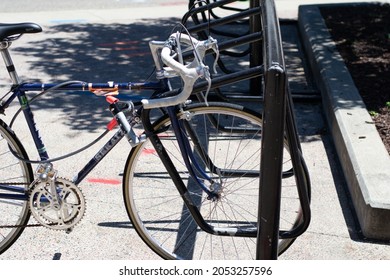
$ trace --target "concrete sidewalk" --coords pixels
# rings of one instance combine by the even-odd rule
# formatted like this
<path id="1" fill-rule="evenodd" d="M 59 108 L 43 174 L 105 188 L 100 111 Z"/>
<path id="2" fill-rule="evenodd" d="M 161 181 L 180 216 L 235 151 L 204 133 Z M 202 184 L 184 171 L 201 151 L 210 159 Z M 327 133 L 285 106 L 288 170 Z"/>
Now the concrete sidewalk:
<path id="1" fill-rule="evenodd" d="M 36 79 L 44 81 L 73 79 L 118 80 L 118 73 L 123 74 L 123 79 L 138 79 L 140 70 L 151 65 L 147 43 L 150 39 L 161 38 L 172 29 L 187 9 L 187 1 L 168 3 L 157 1 L 148 6 L 144 5 L 106 9 L 96 9 L 9 13 L 0 13 L 0 22 L 34 21 L 43 26 L 44 33 L 24 36 L 13 45 L 15 64 L 23 78 Z M 362 237 L 345 180 L 324 115 L 322 104 L 318 102 L 296 102 L 295 107 L 298 127 L 304 155 L 309 170 L 312 183 L 312 215 L 310 227 L 279 259 L 287 260 L 319 259 L 323 260 L 338 259 L 390 259 L 390 246 L 385 242 L 376 242 Z M 148 260 L 159 259 L 141 240 L 132 229 L 124 208 L 120 184 L 107 184 L 86 180 L 82 187 L 88 203 L 86 216 L 71 234 L 39 228 L 27 228 L 21 237 L 10 249 L 0 256 L 2 260 L 29 260 L 33 259 L 46 260 L 56 259 L 83 260 L 91 259 L 100 260 Z M 37 124 L 43 124 L 41 131 L 48 144 L 61 142 L 61 146 L 54 144 L 47 149 L 54 155 L 74 149 L 70 143 L 80 142 L 87 143 L 101 133 L 104 125 L 111 119 L 104 106 L 96 107 L 101 101 L 87 97 L 66 97 L 60 94 L 54 97 L 57 105 L 72 102 L 81 102 L 85 107 L 85 111 L 79 112 L 71 105 L 64 109 L 53 107 L 42 107 L 51 110 L 50 120 L 42 110 L 37 110 Z M 108 178 L 119 181 L 127 154 L 121 151 L 128 150 L 127 143 L 120 143 L 102 164 L 91 174 L 91 178 Z M 307 1 L 275 0 L 277 11 L 280 18 L 298 18 L 298 5 L 339 1 Z M 93 150 L 60 163 L 58 168 L 65 173 L 60 175 L 70 179 L 84 161 L 96 152 Z M 299 38 L 290 38 L 287 32 L 283 41 L 292 43 L 291 48 L 295 48 Z M 66 120 L 67 110 L 72 110 L 79 118 Z M 7 73 L 0 71 L 0 80 L 7 79 Z M 303 75 L 309 74 L 307 69 L 300 69 Z"/>
<path id="2" fill-rule="evenodd" d="M 389 0 L 379 1 L 356 0 L 343 0 L 339 1 L 337 0 L 298 0 L 294 1 L 286 0 L 274 0 L 276 7 L 278 15 L 281 18 L 293 18 L 297 19 L 298 17 L 298 7 L 302 5 L 315 5 L 322 4 L 343 3 L 376 2 L 388 3 L 390 2 Z"/>

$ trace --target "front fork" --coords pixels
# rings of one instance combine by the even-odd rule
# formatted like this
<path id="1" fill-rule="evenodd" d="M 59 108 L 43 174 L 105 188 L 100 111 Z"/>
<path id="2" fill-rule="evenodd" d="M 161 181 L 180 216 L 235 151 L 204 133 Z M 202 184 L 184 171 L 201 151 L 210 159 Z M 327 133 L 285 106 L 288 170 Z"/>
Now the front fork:
<path id="1" fill-rule="evenodd" d="M 168 107 L 167 111 L 171 121 L 172 126 L 176 136 L 180 151 L 182 155 L 187 169 L 192 177 L 200 188 L 208 195 L 208 199 L 214 200 L 218 198 L 218 192 L 220 188 L 218 183 L 211 179 L 199 165 L 195 158 L 188 141 L 184 125 L 179 122 L 184 122 L 187 120 L 178 120 L 176 112 L 175 107 Z M 196 172 L 206 181 L 210 182 L 210 189 L 204 184 L 196 173 Z"/>
<path id="2" fill-rule="evenodd" d="M 191 196 L 188 190 L 175 166 L 152 125 L 150 119 L 150 110 L 144 108 L 142 115 L 142 122 L 146 132 L 159 157 L 172 180 L 189 211 L 197 224 L 202 230 L 208 233 L 216 235 L 249 237 L 256 237 L 257 232 L 257 228 L 239 228 L 235 227 L 231 228 L 224 227 L 220 228 L 210 225 L 204 218 L 200 212 L 197 205 L 193 201 Z M 171 120 L 175 120 L 178 121 L 173 107 L 171 108 L 167 108 L 168 111 L 172 110 L 173 115 Z M 209 196 L 214 194 L 208 189 L 208 192 Z M 193 170 L 191 176 L 196 175 Z M 186 138 L 185 141 L 189 141 Z"/>

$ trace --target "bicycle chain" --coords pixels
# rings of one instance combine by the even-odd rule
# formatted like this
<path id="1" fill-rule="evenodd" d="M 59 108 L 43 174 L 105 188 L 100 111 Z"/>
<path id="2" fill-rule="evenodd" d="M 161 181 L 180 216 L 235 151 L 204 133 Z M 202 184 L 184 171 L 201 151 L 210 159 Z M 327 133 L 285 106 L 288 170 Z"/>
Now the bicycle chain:
<path id="1" fill-rule="evenodd" d="M 5 228 L 20 228 L 35 227 L 43 227 L 43 225 L 39 224 L 31 224 L 27 225 L 6 225 L 0 226 L 0 229 Z"/>
<path id="2" fill-rule="evenodd" d="M 0 182 L 0 184 L 13 185 L 30 185 L 30 183 L 16 182 Z"/>
<path id="3" fill-rule="evenodd" d="M 71 184 L 73 188 L 77 188 L 77 192 L 82 196 L 81 202 L 82 206 L 81 217 L 79 217 L 80 212 L 76 213 L 70 220 L 66 221 L 67 225 L 58 228 L 58 223 L 50 221 L 43 216 L 41 216 L 42 220 L 40 221 L 34 214 L 32 215 L 37 222 L 40 222 L 37 224 L 15 225 L 0 225 L 0 229 L 9 228 L 16 228 L 39 227 L 46 227 L 55 230 L 69 230 L 75 226 L 76 224 L 80 222 L 84 215 L 86 209 L 86 205 L 84 196 L 82 193 L 81 189 L 76 186 L 68 180 L 63 178 L 59 178 L 60 180 L 65 181 L 69 184 Z M 31 184 L 32 186 L 28 191 L 30 197 L 33 190 L 41 183 L 37 181 L 35 183 Z M 30 185 L 29 183 L 17 182 L 7 182 L 6 185 Z M 29 212 L 35 211 L 31 209 L 31 204 Z"/>
<path id="4" fill-rule="evenodd" d="M 0 225 L 0 229 L 5 228 L 18 228 L 35 227 L 39 227 L 43 225 L 39 224 L 30 224 L 28 225 Z M 20 182 L 1 182 L 1 184 L 10 185 L 30 185 L 30 183 Z"/>

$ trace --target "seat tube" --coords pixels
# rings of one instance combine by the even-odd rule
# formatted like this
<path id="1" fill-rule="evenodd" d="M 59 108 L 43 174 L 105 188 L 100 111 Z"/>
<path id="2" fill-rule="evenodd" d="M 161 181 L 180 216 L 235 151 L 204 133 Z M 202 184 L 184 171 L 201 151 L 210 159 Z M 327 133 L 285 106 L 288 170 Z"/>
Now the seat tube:
<path id="1" fill-rule="evenodd" d="M 35 122 L 33 114 L 29 105 L 28 99 L 26 95 L 24 90 L 17 88 L 15 91 L 22 109 L 34 142 L 41 160 L 45 160 L 49 159 L 46 149 L 41 138 Z M 18 75 L 10 54 L 8 49 L 12 43 L 8 41 L 0 42 L 0 52 L 5 64 L 10 77 L 14 86 L 15 87 L 20 86 L 22 82 L 21 81 Z"/>
<path id="2" fill-rule="evenodd" d="M 24 114 L 27 123 L 39 156 L 41 160 L 45 160 L 49 159 L 48 152 L 47 154 L 46 148 L 42 140 L 38 129 L 37 128 L 33 114 L 27 97 L 24 91 L 18 89 L 17 92 L 18 99 Z"/>
<path id="3" fill-rule="evenodd" d="M 21 82 L 20 78 L 19 78 L 14 65 L 8 49 L 11 44 L 11 42 L 5 41 L 1 42 L 0 43 L 0 51 L 8 72 L 13 84 L 15 85 L 19 85 Z"/>

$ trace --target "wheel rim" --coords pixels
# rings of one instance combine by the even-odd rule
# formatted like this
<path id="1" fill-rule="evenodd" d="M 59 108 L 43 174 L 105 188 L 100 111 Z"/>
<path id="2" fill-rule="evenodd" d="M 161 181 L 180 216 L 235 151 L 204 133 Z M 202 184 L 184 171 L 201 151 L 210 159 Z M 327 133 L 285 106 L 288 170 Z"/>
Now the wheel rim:
<path id="1" fill-rule="evenodd" d="M 27 164 L 16 159 L 10 151 L 9 146 L 20 155 L 25 156 L 25 152 L 16 139 L 11 136 L 2 126 L 0 132 L 0 153 L 1 157 L 0 176 L 0 184 L 6 186 L 10 185 L 19 188 L 23 191 L 17 194 L 22 194 L 27 192 L 28 187 L 31 182 L 31 171 Z M 0 253 L 4 252 L 7 249 L 13 244 L 22 232 L 29 218 L 29 214 L 27 201 L 6 199 L 0 198 Z M 17 192 L 4 189 L 0 189 L 1 194 L 15 194 Z"/>
<path id="2" fill-rule="evenodd" d="M 136 149 L 129 161 L 130 168 L 125 173 L 125 200 L 129 215 L 135 228 L 143 240 L 158 254 L 164 258 L 191 259 L 254 259 L 256 251 L 256 238 L 221 236 L 210 235 L 200 230 L 192 219 L 187 209 L 155 152 L 153 147 L 148 140 Z M 191 121 L 197 129 L 197 134 L 206 139 L 209 156 L 220 167 L 245 170 L 259 170 L 261 148 L 261 120 L 245 112 L 227 107 L 223 109 L 224 115 L 215 113 L 221 113 L 221 107 L 211 107 L 205 108 L 195 108 L 191 110 L 192 117 Z M 189 189 L 188 193 L 199 208 L 205 220 L 210 224 L 221 228 L 226 226 L 257 227 L 257 219 L 259 178 L 222 178 L 223 188 L 221 199 L 214 201 L 207 200 L 206 196 L 197 188 L 188 174 L 185 167 L 180 161 L 180 154 L 172 132 L 168 130 L 160 134 L 160 139 L 173 160 L 175 165 Z M 300 218 L 299 201 L 296 189 L 294 177 L 283 179 L 281 217 L 281 229 L 290 230 Z M 204 114 L 216 116 L 218 122 L 235 127 L 244 127 L 250 125 L 260 129 L 255 129 L 256 133 L 237 133 L 216 133 L 217 129 L 208 129 L 210 123 L 209 118 L 204 118 Z M 292 240 L 280 240 L 279 251 L 283 251 L 288 247 Z M 284 160 L 284 171 L 291 170 L 291 163 L 287 156 Z M 168 120 L 160 121 L 157 128 L 169 124 Z M 289 154 L 286 147 L 284 155 Z M 215 177 L 221 175 L 211 174 Z"/>

